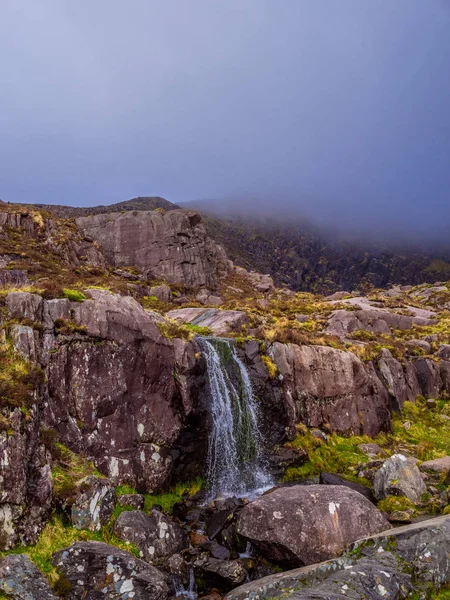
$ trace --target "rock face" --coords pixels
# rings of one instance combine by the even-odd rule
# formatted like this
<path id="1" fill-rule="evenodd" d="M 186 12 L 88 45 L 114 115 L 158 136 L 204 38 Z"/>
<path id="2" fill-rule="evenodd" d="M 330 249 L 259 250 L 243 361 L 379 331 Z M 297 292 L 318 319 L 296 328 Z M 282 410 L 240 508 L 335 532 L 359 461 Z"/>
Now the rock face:
<path id="1" fill-rule="evenodd" d="M 421 390 L 414 366 L 410 363 L 403 365 L 392 356 L 391 352 L 387 349 L 383 348 L 378 365 L 379 374 L 387 389 L 391 398 L 393 406 L 397 410 L 401 410 L 405 401 L 415 402 L 416 398 L 421 392 Z"/>
<path id="2" fill-rule="evenodd" d="M 44 416 L 46 423 L 57 431 L 63 442 L 77 452 L 84 452 L 94 458 L 97 468 L 116 482 L 126 482 L 143 490 L 153 490 L 168 483 L 173 467 L 173 455 L 170 448 L 176 444 L 199 398 L 195 373 L 201 374 L 194 343 L 177 340 L 173 342 L 161 337 L 152 319 L 132 297 L 123 297 L 99 290 L 91 290 L 89 299 L 73 307 L 72 311 L 75 322 L 86 327 L 88 335 L 78 339 L 52 339 L 54 351 L 48 354 L 48 401 Z"/>
<path id="3" fill-rule="evenodd" d="M 374 480 L 374 491 L 375 495 L 378 500 L 382 499 L 390 495 L 401 495 L 405 496 L 414 503 L 419 503 L 423 494 L 427 491 L 426 487 L 416 463 L 416 459 L 406 457 L 400 454 L 396 454 L 385 461 L 380 469 L 376 472 Z"/>
<path id="4" fill-rule="evenodd" d="M 0 550 L 10 549 L 18 543 L 29 544 L 35 543 L 39 534 L 44 526 L 49 513 L 52 499 L 52 476 L 45 449 L 40 442 L 40 423 L 38 417 L 38 410 L 35 405 L 31 412 L 31 418 L 29 422 L 18 408 L 10 414 L 9 422 L 12 433 L 0 432 L 0 481 L 1 485 L 0 498 Z"/>
<path id="5" fill-rule="evenodd" d="M 155 562 L 162 558 L 167 558 L 183 549 L 186 544 L 186 537 L 182 529 L 168 518 L 161 511 L 153 510 L 149 516 L 140 511 L 127 511 L 120 514 L 116 522 L 114 529 L 117 536 L 127 542 L 135 544 L 139 549 L 144 559 L 149 562 Z"/>
<path id="6" fill-rule="evenodd" d="M 195 325 L 209 328 L 214 334 L 219 335 L 227 333 L 231 331 L 238 331 L 246 322 L 248 318 L 245 312 L 230 310 L 222 310 L 211 308 L 185 308 L 167 312 L 167 317 L 171 318 L 181 323 L 189 323 Z"/>
<path id="7" fill-rule="evenodd" d="M 57 568 L 70 582 L 72 586 L 70 598 L 74 600 L 96 600 L 100 597 L 106 600 L 166 600 L 168 596 L 168 588 L 161 572 L 143 561 L 135 558 L 130 554 L 115 547 L 101 542 L 78 542 L 67 548 L 56 553 L 52 562 Z"/>
<path id="8" fill-rule="evenodd" d="M 390 402 L 386 391 L 373 369 L 368 368 L 353 354 L 323 346 L 302 346 L 274 343 L 271 351 L 272 357 L 282 376 L 285 399 L 290 407 L 293 423 L 301 421 L 309 426 L 318 427 L 328 423 L 334 431 L 341 433 L 374 435 L 390 428 Z"/>
<path id="9" fill-rule="evenodd" d="M 0 596 L 2 592 L 9 598 L 14 598 L 26 600 L 58 600 L 56 595 L 52 591 L 47 581 L 43 575 L 25 554 L 12 554 L 0 560 Z"/>
<path id="10" fill-rule="evenodd" d="M 295 566 L 311 564 L 338 556 L 343 552 L 348 544 L 362 537 L 389 529 L 389 524 L 383 515 L 367 499 L 357 492 L 342 486 L 311 485 L 280 488 L 248 504 L 241 512 L 238 521 L 238 532 L 252 543 L 270 560 Z"/>
<path id="11" fill-rule="evenodd" d="M 205 286 L 212 288 L 217 286 L 221 272 L 225 272 L 228 267 L 225 251 L 208 237 L 200 215 L 194 211 L 174 210 L 169 212 L 155 211 L 136 211 L 124 213 L 110 213 L 78 218 L 76 222 L 80 229 L 99 243 L 110 263 L 116 266 L 138 266 L 143 270 L 147 278 L 162 278 L 169 282 L 198 287 Z"/>
<path id="12" fill-rule="evenodd" d="M 92 531 L 97 531 L 109 521 L 114 510 L 116 499 L 115 489 L 109 481 L 92 476 L 81 482 L 80 489 L 81 493 L 72 506 L 72 524 L 78 529 L 86 529 Z"/>

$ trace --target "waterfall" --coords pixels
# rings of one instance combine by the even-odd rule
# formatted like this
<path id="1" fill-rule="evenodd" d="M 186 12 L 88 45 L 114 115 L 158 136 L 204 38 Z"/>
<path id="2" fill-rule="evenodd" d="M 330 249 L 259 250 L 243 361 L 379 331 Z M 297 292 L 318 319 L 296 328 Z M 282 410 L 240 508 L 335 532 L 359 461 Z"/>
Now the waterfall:
<path id="1" fill-rule="evenodd" d="M 251 496 L 272 486 L 272 481 L 264 465 L 262 437 L 258 425 L 258 408 L 247 369 L 237 354 L 234 344 L 229 340 L 222 338 L 196 338 L 206 358 L 209 383 L 211 424 L 208 448 L 207 479 L 209 497 L 212 499 L 218 496 L 235 496 L 240 497 Z"/>

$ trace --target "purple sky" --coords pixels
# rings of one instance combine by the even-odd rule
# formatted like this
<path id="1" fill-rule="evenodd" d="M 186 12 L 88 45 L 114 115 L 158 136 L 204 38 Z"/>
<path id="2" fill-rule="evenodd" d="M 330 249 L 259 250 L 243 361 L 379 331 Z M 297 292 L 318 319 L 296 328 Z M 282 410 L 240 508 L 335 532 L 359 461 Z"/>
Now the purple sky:
<path id="1" fill-rule="evenodd" d="M 5 201 L 77 204 L 105 204 L 141 195 L 161 195 L 173 201 L 236 196 L 269 197 L 276 207 L 282 201 L 324 219 L 353 220 L 357 223 L 388 222 L 438 231 L 450 223 L 450 6 L 449 0 L 98 0 L 87 2 L 68 0 L 2 0 L 0 7 L 0 196 Z"/>

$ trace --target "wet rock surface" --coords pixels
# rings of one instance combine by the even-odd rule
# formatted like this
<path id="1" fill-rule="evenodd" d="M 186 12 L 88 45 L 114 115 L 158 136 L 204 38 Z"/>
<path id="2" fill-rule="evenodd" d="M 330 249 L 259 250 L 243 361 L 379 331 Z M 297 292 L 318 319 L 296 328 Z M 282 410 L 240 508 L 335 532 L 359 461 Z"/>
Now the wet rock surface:
<path id="1" fill-rule="evenodd" d="M 248 318 L 245 312 L 230 310 L 221 310 L 213 308 L 186 308 L 169 311 L 166 316 L 182 323 L 188 323 L 203 327 L 208 327 L 214 334 L 219 335 L 227 333 L 231 331 L 238 331 L 247 320 Z"/>

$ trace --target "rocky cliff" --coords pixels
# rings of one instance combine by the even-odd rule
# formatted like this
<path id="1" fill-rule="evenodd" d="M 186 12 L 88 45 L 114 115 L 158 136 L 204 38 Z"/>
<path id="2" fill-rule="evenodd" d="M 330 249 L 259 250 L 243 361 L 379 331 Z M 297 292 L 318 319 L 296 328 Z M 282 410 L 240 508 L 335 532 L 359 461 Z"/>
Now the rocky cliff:
<path id="1" fill-rule="evenodd" d="M 147 279 L 163 279 L 169 282 L 183 284 L 187 286 L 200 287 L 204 286 L 214 288 L 218 286 L 220 274 L 225 274 L 228 268 L 227 258 L 223 249 L 212 241 L 207 235 L 201 217 L 193 211 L 178 211 L 137 211 L 121 213 L 113 213 L 77 218 L 77 225 L 85 234 L 98 242 L 103 249 L 110 263 L 116 266 L 136 266 L 142 270 Z"/>

